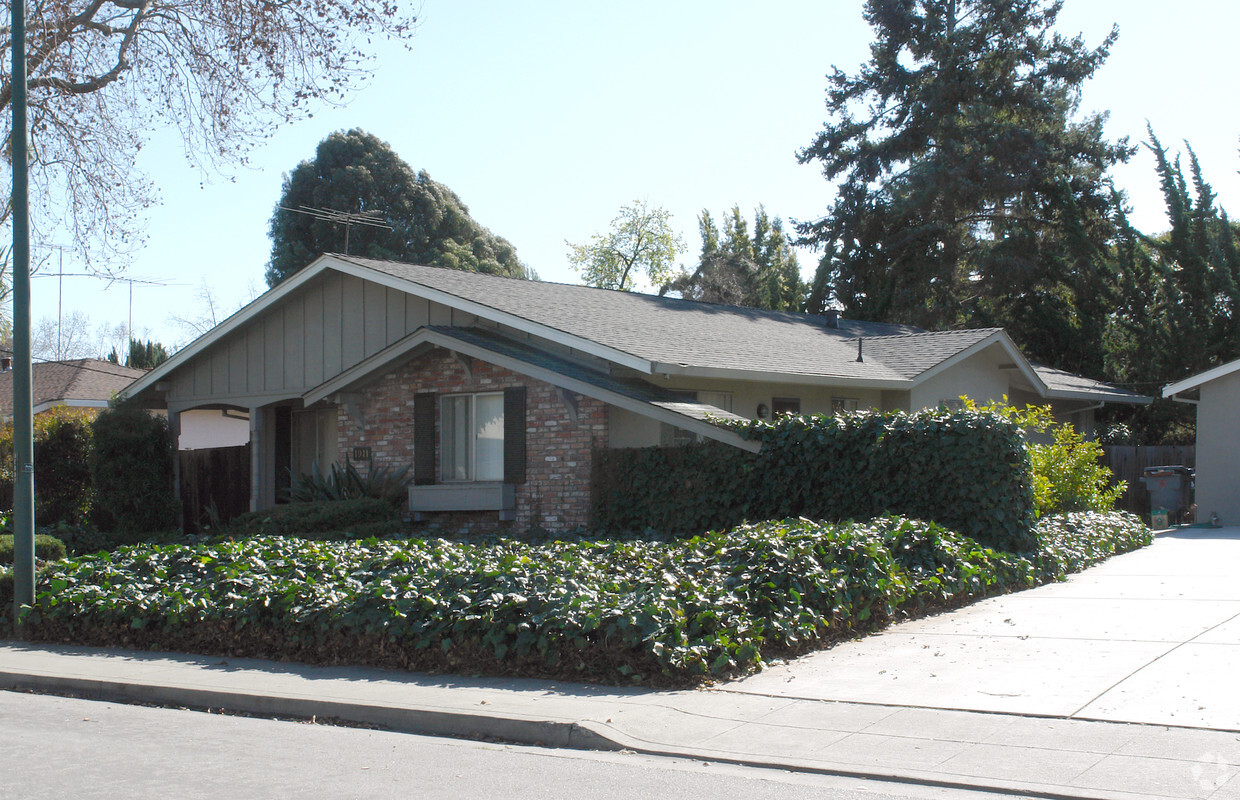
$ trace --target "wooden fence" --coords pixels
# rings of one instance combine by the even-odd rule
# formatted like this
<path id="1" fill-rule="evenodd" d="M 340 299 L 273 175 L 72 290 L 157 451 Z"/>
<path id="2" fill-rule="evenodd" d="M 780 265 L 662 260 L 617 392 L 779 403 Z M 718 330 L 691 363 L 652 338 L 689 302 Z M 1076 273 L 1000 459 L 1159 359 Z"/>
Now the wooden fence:
<path id="1" fill-rule="evenodd" d="M 251 475 L 250 448 L 249 444 L 240 446 L 183 451 L 179 452 L 180 482 L 183 522 L 186 531 L 199 531 L 211 523 L 212 509 L 217 517 L 216 522 L 227 522 L 236 516 L 249 510 Z"/>
<path id="2" fill-rule="evenodd" d="M 1195 469 L 1195 446 L 1125 446 L 1113 445 L 1103 447 L 1107 463 L 1118 479 L 1127 482 L 1127 490 L 1117 503 L 1117 508 L 1148 516 L 1149 510 L 1148 492 L 1141 480 L 1144 468 L 1152 466 L 1180 465 Z"/>

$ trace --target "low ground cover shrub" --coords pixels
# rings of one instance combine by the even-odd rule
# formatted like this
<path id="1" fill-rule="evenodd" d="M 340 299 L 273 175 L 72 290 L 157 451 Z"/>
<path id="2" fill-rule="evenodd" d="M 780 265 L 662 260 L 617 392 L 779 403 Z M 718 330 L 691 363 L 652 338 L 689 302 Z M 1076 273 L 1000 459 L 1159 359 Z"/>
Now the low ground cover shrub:
<path id="1" fill-rule="evenodd" d="M 275 506 L 270 509 L 242 514 L 232 520 L 223 531 L 226 536 L 286 535 L 317 539 L 356 538 L 387 535 L 401 532 L 402 526 L 397 508 L 385 499 L 368 497 L 344 500 L 307 502 L 294 502 Z"/>
<path id="2" fill-rule="evenodd" d="M 737 426 L 746 437 L 763 443 L 757 455 L 711 441 L 685 447 L 597 451 L 594 455 L 595 470 L 592 527 L 606 531 L 654 529 L 687 536 L 708 529 L 729 528 L 750 520 L 804 517 L 827 520 L 870 519 L 885 512 L 934 521 L 994 548 L 1011 551 L 1032 551 L 1033 496 L 1026 445 L 1017 426 L 994 411 L 982 409 L 931 409 L 912 414 L 863 412 L 833 416 L 784 416 L 774 421 L 755 420 Z"/>
<path id="3" fill-rule="evenodd" d="M 1047 550 L 1029 555 L 998 553 L 933 523 L 884 516 L 869 523 L 826 524 L 802 520 L 768 522 L 687 539 L 469 543 L 441 539 L 330 541 L 261 537 L 184 545 L 141 545 L 57 563 L 39 576 L 36 606 L 27 615 L 29 635 L 42 640 L 293 659 L 321 663 L 358 663 L 419 670 L 534 676 L 605 682 L 680 685 L 752 671 L 772 656 L 793 654 L 838 637 L 874 629 L 899 616 L 1035 584 L 1149 540 L 1136 517 L 1102 516 L 1048 520 L 1037 531 Z"/>

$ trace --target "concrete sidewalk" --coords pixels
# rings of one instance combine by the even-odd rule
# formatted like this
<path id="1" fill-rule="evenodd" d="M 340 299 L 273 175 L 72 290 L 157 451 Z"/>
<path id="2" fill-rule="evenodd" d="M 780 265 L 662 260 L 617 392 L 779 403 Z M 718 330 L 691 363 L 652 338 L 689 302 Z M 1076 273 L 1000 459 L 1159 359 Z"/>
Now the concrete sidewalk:
<path id="1" fill-rule="evenodd" d="M 548 682 L 419 675 L 362 668 L 317 667 L 253 660 L 0 643 L 0 688 L 71 693 L 89 697 L 222 709 L 273 716 L 333 718 L 431 734 L 487 737 L 565 747 L 612 749 L 947 786 L 976 787 L 1044 797 L 1240 799 L 1240 701 L 1235 670 L 1240 664 L 1240 585 L 1231 577 L 1240 558 L 1240 529 L 1162 535 L 1150 549 L 1116 558 L 1068 581 L 905 624 L 708 691 L 662 692 Z"/>
<path id="2" fill-rule="evenodd" d="M 1240 735 L 1234 732 L 788 698 L 722 691 L 655 692 L 544 682 L 417 675 L 362 668 L 332 668 L 262 661 L 0 643 L 0 688 L 66 693 L 104 699 L 218 709 L 274 716 L 335 719 L 427 734 L 484 737 L 551 746 L 619 750 L 936 785 L 981 788 L 1043 797 L 1098 798 L 1240 798 Z"/>

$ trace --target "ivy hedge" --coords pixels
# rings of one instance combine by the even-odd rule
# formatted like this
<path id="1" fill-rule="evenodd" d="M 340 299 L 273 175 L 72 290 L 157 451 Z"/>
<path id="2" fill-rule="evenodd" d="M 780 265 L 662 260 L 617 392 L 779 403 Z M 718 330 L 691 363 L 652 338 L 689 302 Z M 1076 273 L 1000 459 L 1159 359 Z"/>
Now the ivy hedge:
<path id="1" fill-rule="evenodd" d="M 939 525 L 888 516 L 865 523 L 824 524 L 803 519 L 761 523 L 679 540 L 621 540 L 456 542 L 443 539 L 328 541 L 267 537 L 176 545 L 138 545 L 50 564 L 38 575 L 36 604 L 26 612 L 27 634 L 38 640 L 301 660 L 316 663 L 356 663 L 416 670 L 533 676 L 602 682 L 683 685 L 753 671 L 771 656 L 793 654 L 842 636 L 874 629 L 899 616 L 1041 583 L 1151 541 L 1148 529 L 1132 515 L 1096 514 L 1044 518 L 1035 532 L 1040 547 L 1029 555 L 996 552 Z M 0 581 L 0 600 L 11 604 L 11 581 Z"/>
<path id="2" fill-rule="evenodd" d="M 762 443 L 762 452 L 754 454 L 711 441 L 682 447 L 595 451 L 592 529 L 616 532 L 651 529 L 681 535 L 734 527 L 747 521 L 803 517 L 826 520 L 865 520 L 887 513 L 934 521 L 998 550 L 1032 552 L 1034 510 L 1028 451 L 1016 424 L 990 409 L 934 409 L 911 414 L 864 412 L 844 415 L 784 416 L 772 422 L 758 420 L 737 426 L 742 435 Z"/>

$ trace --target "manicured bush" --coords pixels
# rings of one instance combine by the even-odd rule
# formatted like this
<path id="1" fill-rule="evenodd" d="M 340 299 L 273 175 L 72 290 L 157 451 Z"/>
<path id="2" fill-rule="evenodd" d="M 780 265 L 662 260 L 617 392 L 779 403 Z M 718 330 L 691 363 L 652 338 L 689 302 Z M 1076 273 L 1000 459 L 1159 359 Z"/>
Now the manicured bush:
<path id="1" fill-rule="evenodd" d="M 91 423 L 96 411 L 59 407 L 37 415 L 33 421 L 33 452 L 35 468 L 35 516 L 38 523 L 78 522 L 86 518 L 92 496 L 88 459 L 92 436 Z M 12 421 L 0 426 L 0 507 L 12 509 L 14 492 L 13 431 Z"/>
<path id="2" fill-rule="evenodd" d="M 1020 552 L 1032 551 L 1033 497 L 1026 446 L 1016 426 L 993 411 L 937 409 L 912 414 L 863 412 L 834 416 L 784 416 L 772 422 L 754 421 L 738 427 L 744 435 L 763 444 L 757 455 L 711 441 L 686 447 L 596 451 L 592 527 L 603 532 L 651 529 L 679 535 L 735 526 L 749 520 L 803 517 L 822 520 L 870 519 L 885 512 L 934 521 L 998 549 Z"/>
<path id="3" fill-rule="evenodd" d="M 980 409 L 998 414 L 1015 423 L 1027 436 L 1034 437 L 1030 446 L 1031 475 L 1034 494 L 1035 512 L 1037 516 L 1073 511 L 1110 511 L 1126 489 L 1125 481 L 1116 481 L 1113 473 L 1103 462 L 1104 451 L 1099 441 L 1089 440 L 1069 423 L 1056 421 L 1049 407 L 1030 405 L 1020 408 L 1001 403 L 993 403 Z"/>
<path id="4" fill-rule="evenodd" d="M 238 536 L 273 535 L 291 535 L 306 538 L 359 538 L 397 533 L 402 528 L 396 508 L 384 499 L 363 497 L 349 500 L 310 502 L 297 502 L 279 505 L 267 510 L 243 514 L 233 519 L 225 529 L 225 535 Z M 348 535 L 356 529 L 358 535 Z"/>
<path id="5" fill-rule="evenodd" d="M 35 538 L 35 556 L 38 561 L 52 561 L 61 560 L 67 557 L 67 552 L 65 544 L 57 538 L 39 533 Z M 10 534 L 0 534 L 0 565 L 11 565 L 14 561 L 14 536 Z"/>
<path id="6" fill-rule="evenodd" d="M 622 683 L 683 685 L 755 670 L 770 656 L 794 654 L 836 638 L 874 629 L 905 613 L 917 613 L 997 592 L 1026 587 L 1142 541 L 1135 518 L 1108 515 L 1047 521 L 1039 531 L 1049 550 L 1028 556 L 995 552 L 935 524 L 888 517 L 866 523 L 826 524 L 800 520 L 763 523 L 681 540 L 465 543 L 440 540 L 320 542 L 274 536 L 175 546 L 143 545 L 62 562 L 40 574 L 36 606 L 27 618 L 31 637 L 52 641 L 255 656 L 323 663 L 359 663 L 408 669 L 531 676 Z"/>
<path id="7" fill-rule="evenodd" d="M 90 519 L 100 530 L 130 532 L 158 531 L 179 527 L 180 506 L 175 496 L 173 484 L 174 441 L 167 420 L 138 407 L 126 404 L 105 410 L 96 419 L 93 426 L 94 444 L 88 461 L 96 497 Z"/>

